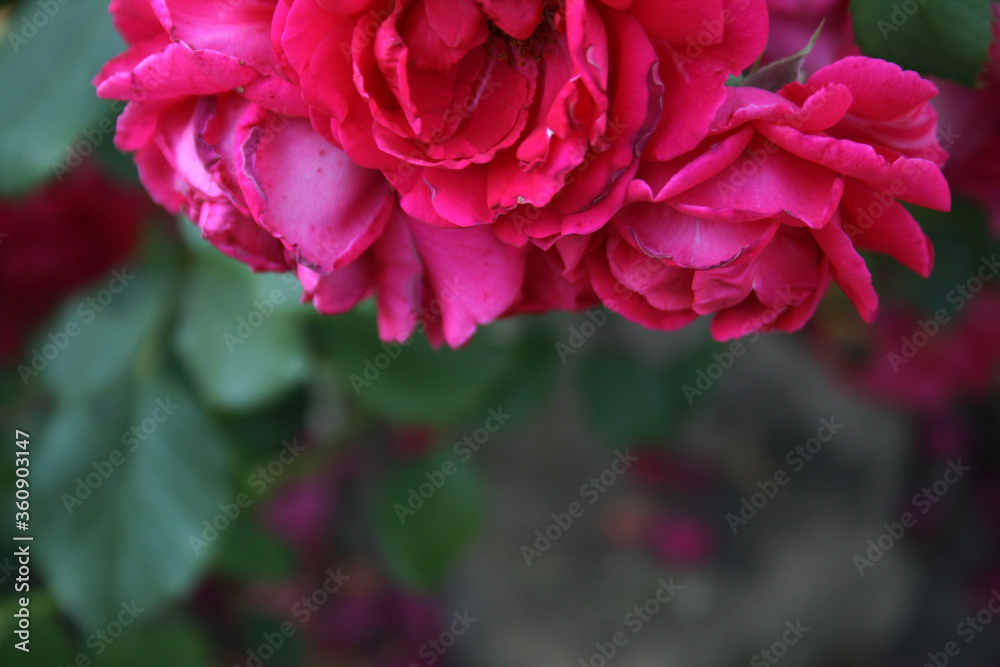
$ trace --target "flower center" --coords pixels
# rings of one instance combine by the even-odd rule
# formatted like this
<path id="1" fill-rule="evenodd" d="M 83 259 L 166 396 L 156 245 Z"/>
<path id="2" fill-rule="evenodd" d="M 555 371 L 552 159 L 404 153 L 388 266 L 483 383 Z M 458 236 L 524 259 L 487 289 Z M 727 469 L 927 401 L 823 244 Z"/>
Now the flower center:
<path id="1" fill-rule="evenodd" d="M 555 34 L 564 30 L 565 16 L 565 0 L 549 0 L 544 6 L 541 19 L 532 34 L 527 39 L 518 39 L 506 33 L 490 21 L 489 28 L 492 34 L 502 39 L 490 40 L 493 44 L 489 48 L 489 55 L 490 59 L 504 60 L 511 58 L 516 58 L 519 64 L 524 64 L 528 59 L 538 62 L 541 58 L 546 46 L 556 43 Z"/>

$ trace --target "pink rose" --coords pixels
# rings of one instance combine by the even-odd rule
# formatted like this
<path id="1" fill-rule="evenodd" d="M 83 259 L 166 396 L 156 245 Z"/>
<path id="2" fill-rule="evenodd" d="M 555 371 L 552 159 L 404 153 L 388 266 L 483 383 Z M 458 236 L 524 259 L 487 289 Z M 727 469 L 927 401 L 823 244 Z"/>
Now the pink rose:
<path id="1" fill-rule="evenodd" d="M 465 227 L 496 222 L 504 239 L 515 243 L 567 233 L 589 233 L 603 226 L 621 203 L 642 149 L 664 160 L 696 146 L 724 98 L 724 80 L 753 62 L 766 40 L 766 12 L 761 0 L 665 0 L 548 2 L 544 0 L 290 0 L 279 5 L 273 25 L 274 48 L 289 77 L 300 84 L 315 129 L 361 165 L 381 169 L 399 192 L 402 207 L 414 218 L 441 227 Z"/>
<path id="2" fill-rule="evenodd" d="M 401 3 L 321 0 L 111 0 L 111 14 L 130 47 L 106 66 L 96 80 L 100 96 L 130 101 L 118 124 L 117 146 L 135 152 L 141 178 L 156 200 L 171 211 L 183 211 L 220 250 L 257 270 L 294 271 L 318 311 L 339 313 L 374 294 L 382 338 L 400 341 L 422 328 L 434 343 L 464 344 L 478 325 L 508 314 L 590 306 L 597 300 L 584 269 L 569 273 L 551 251 L 575 254 L 585 237 L 557 238 L 564 232 L 591 232 L 603 226 L 622 203 L 642 152 L 667 160 L 699 144 L 725 96 L 724 80 L 756 59 L 767 33 L 763 0 L 652 1 L 551 3 L 540 0 L 407 0 Z"/>
<path id="3" fill-rule="evenodd" d="M 854 245 L 889 252 L 920 273 L 930 270 L 930 245 L 896 199 L 945 208 L 949 198 L 938 168 L 946 156 L 935 140 L 934 85 L 880 61 L 848 58 L 779 93 L 724 86 L 727 78 L 752 63 L 764 46 L 768 23 L 763 0 L 580 0 L 556 3 L 539 0 L 249 0 L 113 0 L 111 10 L 130 47 L 97 77 L 99 95 L 130 101 L 119 123 L 117 146 L 135 152 L 142 179 L 158 202 L 193 219 L 211 243 L 257 270 L 294 270 L 318 311 L 337 314 L 374 294 L 381 338 L 399 341 L 422 329 L 435 344 L 462 345 L 482 323 L 513 313 L 585 308 L 600 300 L 632 319 L 661 329 L 679 326 L 701 314 L 718 313 L 713 329 L 718 337 L 733 337 L 769 312 L 775 316 L 757 328 L 795 329 L 806 320 L 831 278 L 839 282 L 867 319 L 875 315 L 875 293 Z M 744 186 L 726 185 L 741 168 L 764 155 Z"/>
<path id="4" fill-rule="evenodd" d="M 1000 53 L 1000 2 L 991 4 L 994 15 L 993 28 L 994 37 L 979 85 L 974 89 L 943 78 L 930 77 L 941 93 L 934 103 L 940 114 L 941 143 L 951 154 L 944 172 L 955 194 L 969 198 L 984 206 L 992 221 L 995 234 L 1000 235 L 1000 190 L 996 187 L 1000 174 Z M 771 29 L 764 55 L 765 62 L 798 52 L 823 19 L 827 22 L 806 62 L 807 71 L 832 63 L 839 58 L 862 53 L 855 43 L 848 0 L 767 0 Z"/>
<path id="5" fill-rule="evenodd" d="M 867 322 L 875 317 L 878 300 L 859 248 L 885 252 L 924 276 L 933 264 L 930 242 L 899 200 L 942 210 L 950 206 L 949 190 L 939 168 L 946 156 L 936 140 L 936 114 L 927 101 L 938 92 L 932 83 L 885 61 L 852 56 L 819 70 L 805 84 L 791 83 L 776 94 L 755 88 L 730 88 L 707 137 L 696 150 L 671 161 L 645 158 L 629 188 L 628 204 L 614 216 L 606 240 L 586 257 L 595 289 L 607 306 L 652 328 L 673 329 L 713 312 L 712 333 L 720 341 L 772 328 L 791 332 L 803 326 L 832 279 L 837 282 Z"/>
<path id="6" fill-rule="evenodd" d="M 378 304 L 380 334 L 386 340 L 403 340 L 420 327 L 434 343 L 464 344 L 479 324 L 489 322 L 511 309 L 518 301 L 525 268 L 525 251 L 502 244 L 488 229 L 446 229 L 417 222 L 399 208 L 395 192 L 379 171 L 362 167 L 312 129 L 299 88 L 285 77 L 271 48 L 270 25 L 277 2 L 194 3 L 171 0 L 114 0 L 110 6 L 117 25 L 131 47 L 107 65 L 96 80 L 100 96 L 130 100 L 119 121 L 116 146 L 135 152 L 141 179 L 156 201 L 172 212 L 183 211 L 218 249 L 258 270 L 295 271 L 317 309 L 325 313 L 343 312 L 374 293 Z"/>

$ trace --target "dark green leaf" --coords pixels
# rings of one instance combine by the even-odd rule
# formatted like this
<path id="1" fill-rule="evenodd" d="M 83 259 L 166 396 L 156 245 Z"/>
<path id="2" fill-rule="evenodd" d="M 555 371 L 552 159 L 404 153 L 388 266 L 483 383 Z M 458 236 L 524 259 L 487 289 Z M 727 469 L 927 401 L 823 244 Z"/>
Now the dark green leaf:
<path id="1" fill-rule="evenodd" d="M 464 348 L 456 350 L 445 347 L 434 351 L 423 335 L 415 335 L 404 345 L 380 342 L 373 317 L 358 311 L 320 323 L 319 330 L 351 389 L 349 393 L 371 410 L 393 421 L 444 425 L 477 418 L 485 412 L 491 392 L 499 386 L 514 365 L 508 346 L 490 342 L 481 332 Z"/>
<path id="2" fill-rule="evenodd" d="M 78 164 L 77 142 L 89 153 L 96 145 L 111 141 L 115 116 L 109 102 L 98 99 L 91 81 L 107 60 L 123 50 L 124 46 L 112 25 L 105 0 L 60 1 L 51 3 L 47 12 L 39 2 L 25 2 L 9 17 L 9 28 L 0 52 L 0 124 L 4 129 L 0 136 L 0 194 L 10 195 L 22 192 L 40 181 L 58 176 L 59 167 L 70 168 Z M 91 133 L 79 140 L 84 131 Z"/>
<path id="3" fill-rule="evenodd" d="M 988 0 L 851 0 L 851 10 L 856 39 L 864 54 L 898 63 L 903 68 L 917 71 L 923 74 L 942 76 L 970 86 L 974 84 L 982 68 L 992 37 L 993 14 Z"/>
<path id="4" fill-rule="evenodd" d="M 190 538 L 203 536 L 203 521 L 212 521 L 229 498 L 225 448 L 194 397 L 176 383 L 157 378 L 139 387 L 122 385 L 88 401 L 63 404 L 54 414 L 46 431 L 32 439 L 36 445 L 31 478 L 35 487 L 38 563 L 55 598 L 88 632 L 105 624 L 132 600 L 149 610 L 186 592 L 209 559 L 203 549 L 196 554 Z"/>
<path id="5" fill-rule="evenodd" d="M 670 409 L 669 401 L 658 373 L 647 364 L 640 364 L 633 357 L 617 351 L 605 350 L 590 355 L 583 360 L 581 371 L 581 391 L 584 408 L 591 423 L 597 432 L 611 444 L 615 445 L 640 439 L 655 438 L 665 434 L 675 416 Z"/>
<path id="6" fill-rule="evenodd" d="M 124 628 L 120 638 L 109 644 L 107 649 L 96 662 L 102 667 L 134 667 L 139 664 L 145 667 L 208 667 L 212 664 L 208 645 L 195 627 L 188 622 L 180 619 L 154 623 L 147 619 L 140 619 L 135 625 Z"/>
<path id="7" fill-rule="evenodd" d="M 277 445 L 302 430 L 308 401 L 308 388 L 302 388 L 288 394 L 280 399 L 247 413 L 220 413 L 217 420 L 228 441 L 241 443 L 239 447 L 234 453 L 238 460 L 238 466 L 253 468 L 272 459 Z M 324 400 L 323 409 L 329 411 L 331 406 Z"/>
<path id="8" fill-rule="evenodd" d="M 550 396 L 560 358 L 555 350 L 550 328 L 544 327 L 530 327 L 520 340 L 504 353 L 512 356 L 512 366 L 487 400 L 485 407 L 502 406 L 505 412 L 512 415 L 513 420 L 527 419 L 540 408 L 545 405 Z M 483 417 L 481 412 L 477 417 Z"/>
<path id="9" fill-rule="evenodd" d="M 705 321 L 704 333 L 667 364 L 662 375 L 670 414 L 676 415 L 674 421 L 667 426 L 669 435 L 679 428 L 683 421 L 712 400 L 715 379 L 721 378 L 734 365 L 740 363 L 740 359 L 753 344 L 755 339 L 752 334 L 737 341 L 722 343 L 713 340 L 710 336 Z M 723 375 L 717 375 L 716 366 L 721 369 Z M 707 389 L 705 383 L 711 381 Z"/>
<path id="10" fill-rule="evenodd" d="M 390 474 L 377 507 L 376 525 L 386 563 L 391 572 L 404 584 L 419 588 L 429 588 L 440 580 L 474 537 L 481 525 L 484 509 L 483 494 L 479 476 L 470 463 L 459 461 L 450 450 L 444 450 L 424 461 L 399 467 Z"/>
<path id="11" fill-rule="evenodd" d="M 305 380 L 309 366 L 307 342 L 300 319 L 308 311 L 298 301 L 300 286 L 290 275 L 254 274 L 245 266 L 216 252 L 212 254 L 197 254 L 186 287 L 175 337 L 176 350 L 206 400 L 223 409 L 246 410 L 271 401 Z"/>
<path id="12" fill-rule="evenodd" d="M 92 287 L 69 298 L 60 312 L 34 346 L 48 364 L 39 373 L 51 390 L 62 399 L 80 400 L 103 390 L 120 379 L 137 361 L 140 350 L 154 330 L 165 321 L 171 307 L 176 267 L 172 257 L 160 247 L 147 248 L 147 259 L 116 270 L 96 281 Z M 156 242 L 160 237 L 153 235 L 151 246 L 160 246 Z"/>
<path id="13" fill-rule="evenodd" d="M 226 533 L 218 558 L 218 568 L 227 574 L 246 580 L 278 580 L 292 573 L 294 566 L 294 556 L 285 544 L 260 528 L 249 519 L 235 523 Z"/>

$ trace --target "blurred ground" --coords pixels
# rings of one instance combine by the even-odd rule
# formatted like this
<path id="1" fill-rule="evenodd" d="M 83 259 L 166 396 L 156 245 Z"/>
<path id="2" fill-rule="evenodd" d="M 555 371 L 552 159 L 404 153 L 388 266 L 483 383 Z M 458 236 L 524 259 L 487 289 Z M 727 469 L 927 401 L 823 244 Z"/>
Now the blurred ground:
<path id="1" fill-rule="evenodd" d="M 669 567 L 640 549 L 620 549 L 605 539 L 616 509 L 634 503 L 641 493 L 627 476 L 606 491 L 543 555 L 527 567 L 520 548 L 579 496 L 578 486 L 608 466 L 615 456 L 587 430 L 580 406 L 570 399 L 574 370 L 572 361 L 563 369 L 557 398 L 539 422 L 505 434 L 484 448 L 481 460 L 493 493 L 488 528 L 451 585 L 443 609 L 468 610 L 480 619 L 466 640 L 455 643 L 456 663 L 476 667 L 603 664 L 595 643 L 609 644 L 615 631 L 624 631 L 628 641 L 609 661 L 624 667 L 757 665 L 775 664 L 756 654 L 782 638 L 787 622 L 808 628 L 780 660 L 782 665 L 819 667 L 914 664 L 893 659 L 901 653 L 892 638 L 908 637 L 932 650 L 950 639 L 951 628 L 965 615 L 955 570 L 938 569 L 905 538 L 861 576 L 853 559 L 904 510 L 899 501 L 911 494 L 904 484 L 913 456 L 912 435 L 904 419 L 835 387 L 801 347 L 799 339 L 773 335 L 754 344 L 715 385 L 709 407 L 687 425 L 671 447 L 724 469 L 733 481 L 726 493 L 713 495 L 691 509 L 712 521 L 720 545 L 713 561 L 699 567 Z M 738 511 L 739 500 L 783 468 L 790 479 L 735 536 L 724 515 Z M 844 428 L 796 473 L 784 462 L 785 453 L 815 436 L 823 418 L 832 418 Z M 625 617 L 654 595 L 664 577 L 683 587 L 648 623 Z M 1000 651 L 1000 637 L 995 632 L 964 649 L 961 665 L 987 665 Z M 664 336 L 629 327 L 622 333 L 655 356 Z"/>

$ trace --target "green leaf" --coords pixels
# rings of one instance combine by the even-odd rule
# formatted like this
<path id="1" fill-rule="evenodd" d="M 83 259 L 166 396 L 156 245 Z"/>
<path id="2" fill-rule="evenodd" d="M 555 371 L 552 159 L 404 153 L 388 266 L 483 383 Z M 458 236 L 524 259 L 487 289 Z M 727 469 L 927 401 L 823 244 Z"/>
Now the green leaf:
<path id="1" fill-rule="evenodd" d="M 236 523 L 227 531 L 219 553 L 218 566 L 223 572 L 245 580 L 266 581 L 276 581 L 291 574 L 294 570 L 294 555 L 285 544 L 256 525 L 250 518 Z"/>
<path id="2" fill-rule="evenodd" d="M 438 583 L 472 540 L 481 526 L 484 510 L 483 493 L 479 476 L 470 463 L 460 461 L 448 450 L 443 450 L 422 462 L 401 466 L 392 471 L 382 491 L 376 510 L 376 526 L 387 567 L 399 581 L 409 586 L 426 589 Z"/>
<path id="3" fill-rule="evenodd" d="M 189 539 L 203 534 L 203 521 L 212 521 L 229 497 L 225 446 L 202 411 L 196 398 L 176 383 L 156 377 L 137 388 L 124 384 L 88 401 L 65 403 L 55 412 L 46 431 L 31 440 L 37 445 L 32 470 L 39 565 L 51 590 L 61 606 L 89 632 L 106 623 L 131 601 L 150 610 L 187 592 L 208 560 L 203 550 L 197 555 Z"/>
<path id="4" fill-rule="evenodd" d="M 344 380 L 352 386 L 348 393 L 374 412 L 396 422 L 448 425 L 467 419 L 483 418 L 491 393 L 500 385 L 514 365 L 508 346 L 489 341 L 482 331 L 464 348 L 457 350 L 447 348 L 433 349 L 423 335 L 416 335 L 403 345 L 379 342 L 375 320 L 361 312 L 353 312 L 319 324 L 321 335 L 342 369 Z"/>
<path id="5" fill-rule="evenodd" d="M 170 314 L 176 269 L 174 259 L 169 252 L 164 252 L 157 235 L 153 235 L 144 261 L 118 269 L 96 281 L 92 287 L 69 298 L 46 332 L 37 341 L 35 347 L 46 359 L 53 357 L 40 373 L 46 384 L 56 395 L 65 400 L 81 400 L 105 389 L 120 379 L 136 361 L 141 348 Z"/>
<path id="6" fill-rule="evenodd" d="M 640 364 L 631 356 L 615 350 L 602 350 L 585 358 L 582 362 L 580 384 L 581 396 L 586 413 L 595 430 L 613 446 L 641 439 L 650 439 L 662 436 L 666 433 L 675 417 L 659 374 L 647 364 Z"/>
<path id="7" fill-rule="evenodd" d="M 301 431 L 310 399 L 308 388 L 304 387 L 290 393 L 278 400 L 247 413 L 219 413 L 216 419 L 228 442 L 240 442 L 239 448 L 233 453 L 237 460 L 236 467 L 254 469 L 259 465 L 268 463 L 274 456 L 276 444 Z M 331 406 L 324 400 L 322 410 L 329 411 Z"/>
<path id="8" fill-rule="evenodd" d="M 174 340 L 176 349 L 186 369 L 207 401 L 216 406 L 231 410 L 248 410 L 270 401 L 305 381 L 310 364 L 307 342 L 300 319 L 307 311 L 298 301 L 300 285 L 290 275 L 254 274 L 245 266 L 216 252 L 212 254 L 196 254 L 186 287 Z"/>
<path id="9" fill-rule="evenodd" d="M 113 139 L 114 119 L 111 103 L 98 99 L 91 81 L 107 60 L 123 50 L 124 46 L 112 25 L 105 0 L 75 0 L 52 3 L 51 18 L 39 2 L 25 2 L 9 17 L 9 29 L 0 52 L 0 124 L 5 129 L 0 135 L 0 193 L 7 196 L 20 193 L 42 180 L 55 177 L 60 164 L 72 169 L 76 162 L 66 160 L 84 130 L 92 134 L 81 140 L 90 148 Z"/>
<path id="10" fill-rule="evenodd" d="M 542 326 L 529 326 L 521 339 L 508 345 L 504 353 L 512 356 L 512 365 L 486 401 L 485 407 L 503 406 L 504 411 L 512 415 L 512 421 L 527 419 L 545 405 L 551 394 L 559 363 L 559 356 L 555 349 L 550 327 Z M 476 416 L 481 420 L 483 416 L 481 410 Z"/>
<path id="11" fill-rule="evenodd" d="M 141 620 L 132 626 L 124 628 L 120 638 L 111 643 L 98 660 L 101 667 L 132 667 L 139 665 L 146 667 L 210 667 L 212 663 L 208 645 L 195 626 L 185 620 L 177 618 L 164 622 L 151 623 L 148 618 Z"/>
<path id="12" fill-rule="evenodd" d="M 992 37 L 993 14 L 988 0 L 853 0 L 850 5 L 856 39 L 863 52 L 867 55 L 895 62 L 905 69 L 914 70 L 923 74 L 945 77 L 970 86 L 974 85 L 984 63 Z"/>
<path id="13" fill-rule="evenodd" d="M 729 369 L 738 364 L 756 340 L 753 335 L 734 341 L 723 343 L 712 340 L 706 322 L 694 325 L 703 327 L 703 332 L 666 364 L 663 374 L 663 379 L 670 413 L 676 416 L 668 427 L 668 435 L 676 431 L 686 419 L 712 401 L 717 394 L 715 388 L 716 380 L 722 381 Z M 705 388 L 706 379 L 712 384 Z M 718 375 L 717 366 L 722 374 Z"/>

